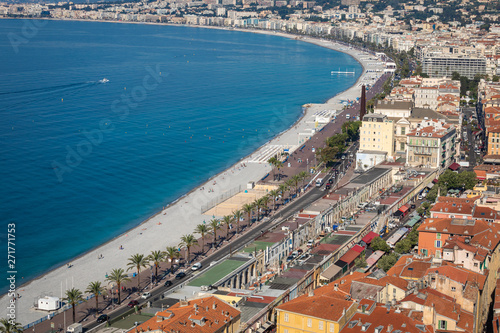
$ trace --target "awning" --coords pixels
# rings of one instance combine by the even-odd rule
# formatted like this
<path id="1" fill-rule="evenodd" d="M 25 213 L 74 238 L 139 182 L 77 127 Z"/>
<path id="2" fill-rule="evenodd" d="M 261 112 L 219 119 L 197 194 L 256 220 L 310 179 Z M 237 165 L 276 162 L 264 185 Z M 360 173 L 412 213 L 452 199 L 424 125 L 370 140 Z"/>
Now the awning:
<path id="1" fill-rule="evenodd" d="M 459 169 L 460 167 L 460 165 L 459 164 L 455 162 L 456 163 L 452 163 L 449 167 L 449 169 L 452 169 L 450 170 L 455 171 Z"/>
<path id="2" fill-rule="evenodd" d="M 379 237 L 379 234 L 376 233 L 372 231 L 369 232 L 369 233 L 362 238 L 362 241 L 366 243 L 366 244 L 370 244 L 375 237 Z"/>
<path id="3" fill-rule="evenodd" d="M 415 216 L 417 217 L 414 217 L 405 223 L 405 226 L 413 227 L 415 224 L 419 222 L 421 218 L 420 216 Z"/>
<path id="4" fill-rule="evenodd" d="M 433 183 L 429 183 L 426 187 L 430 189 L 432 189 L 435 184 Z"/>
<path id="5" fill-rule="evenodd" d="M 410 208 L 406 205 L 404 205 L 400 207 L 399 210 L 400 211 L 403 213 L 406 213 L 409 209 Z"/>
<path id="6" fill-rule="evenodd" d="M 434 179 L 432 182 L 435 184 L 438 183 L 438 179 Z"/>
<path id="7" fill-rule="evenodd" d="M 334 264 L 329 267 L 324 271 L 320 274 L 320 279 L 324 279 L 330 281 L 336 277 L 336 275 L 342 271 L 342 267 L 338 266 Z"/>
<path id="8" fill-rule="evenodd" d="M 351 249 L 345 253 L 340 259 L 339 257 L 339 261 L 342 261 L 349 265 L 351 263 L 361 254 Z"/>
<path id="9" fill-rule="evenodd" d="M 400 210 L 396 211 L 393 215 L 395 217 L 399 217 L 404 214 L 403 213 L 401 210 Z"/>
<path id="10" fill-rule="evenodd" d="M 365 248 L 357 244 L 355 245 L 350 249 L 354 251 L 355 251 L 359 253 L 363 252 L 365 249 Z"/>

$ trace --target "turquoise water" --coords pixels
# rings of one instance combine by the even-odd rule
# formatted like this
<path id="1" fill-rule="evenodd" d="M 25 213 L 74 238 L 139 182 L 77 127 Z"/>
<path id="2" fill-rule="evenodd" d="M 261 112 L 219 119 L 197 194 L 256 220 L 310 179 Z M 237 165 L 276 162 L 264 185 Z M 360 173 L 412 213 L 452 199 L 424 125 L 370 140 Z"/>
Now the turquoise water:
<path id="1" fill-rule="evenodd" d="M 197 28 L 87 22 L 46 21 L 38 25 L 20 20 L 0 20 L 0 175 L 2 180 L 0 210 L 5 225 L 0 232 L 3 244 L 6 240 L 8 223 L 16 223 L 16 270 L 24 282 L 107 241 L 136 225 L 197 185 L 233 164 L 294 123 L 301 113 L 301 105 L 311 102 L 321 102 L 353 85 L 357 77 L 332 77 L 330 71 L 340 66 L 361 72 L 361 66 L 350 56 L 299 41 L 268 35 Z M 35 27 L 30 34 L 23 34 L 27 23 Z M 0 287 L 5 290 L 7 280 L 1 279 Z M 103 77 L 110 81 L 102 84 Z"/>

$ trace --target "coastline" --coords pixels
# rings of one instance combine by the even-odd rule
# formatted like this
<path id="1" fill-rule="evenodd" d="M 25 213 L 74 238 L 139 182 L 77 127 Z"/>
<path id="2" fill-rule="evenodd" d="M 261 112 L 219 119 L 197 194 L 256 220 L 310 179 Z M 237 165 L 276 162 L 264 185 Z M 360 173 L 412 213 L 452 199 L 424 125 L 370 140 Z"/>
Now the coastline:
<path id="1" fill-rule="evenodd" d="M 19 292 L 29 302 L 22 302 L 18 310 L 18 321 L 25 324 L 46 316 L 47 312 L 33 311 L 27 305 L 38 296 L 51 294 L 57 296 L 62 286 L 63 281 L 71 280 L 72 286 L 84 290 L 89 282 L 97 280 L 103 281 L 107 272 L 116 267 L 124 267 L 129 256 L 137 252 L 148 254 L 151 249 L 162 249 L 170 245 L 176 245 L 181 235 L 187 233 L 191 233 L 195 226 L 210 217 L 200 215 L 200 206 L 229 190 L 239 186 L 243 188 L 250 181 L 259 181 L 271 168 L 265 163 L 248 162 L 258 156 L 271 145 L 295 145 L 297 138 L 295 131 L 309 128 L 307 121 L 319 109 L 333 109 L 342 110 L 341 100 L 359 96 L 358 85 L 366 75 L 366 65 L 359 57 L 357 50 L 351 50 L 337 43 L 306 37 L 299 38 L 295 35 L 262 30 L 236 29 L 228 29 L 217 27 L 182 25 L 187 27 L 220 29 L 221 30 L 258 33 L 278 36 L 310 43 L 350 55 L 362 66 L 362 71 L 354 85 L 332 97 L 322 104 L 313 104 L 303 109 L 301 116 L 287 129 L 263 144 L 252 153 L 242 158 L 233 165 L 210 178 L 200 185 L 170 203 L 160 211 L 147 218 L 135 227 L 97 247 L 86 252 L 70 261 L 75 266 L 68 270 L 64 264 L 43 274 L 17 287 Z M 169 24 L 133 22 L 97 21 L 98 22 L 147 24 L 177 26 L 181 25 Z M 0 304 L 7 305 L 8 297 L 4 293 L 0 300 Z M 212 187 L 215 191 L 210 194 L 200 190 L 204 187 Z M 98 254 L 104 254 L 104 259 L 96 261 Z M 77 21 L 97 22 L 93 20 L 79 20 Z M 180 221 L 176 226 L 171 221 Z M 123 245 L 125 250 L 116 250 Z M 242 168 L 242 162 L 247 165 Z M 276 117 L 280 117 L 277 111 Z"/>

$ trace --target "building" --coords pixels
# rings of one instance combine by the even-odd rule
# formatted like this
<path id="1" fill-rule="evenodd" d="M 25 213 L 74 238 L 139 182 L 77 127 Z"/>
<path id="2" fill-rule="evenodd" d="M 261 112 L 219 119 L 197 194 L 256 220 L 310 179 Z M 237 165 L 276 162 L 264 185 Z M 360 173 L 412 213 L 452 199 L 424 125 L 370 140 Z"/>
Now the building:
<path id="1" fill-rule="evenodd" d="M 394 135 L 394 124 L 392 120 L 389 120 L 387 116 L 381 114 L 374 113 L 363 116 L 362 125 L 360 131 L 360 148 L 363 150 L 373 150 L 386 152 L 389 158 L 394 155 L 393 139 Z"/>
<path id="2" fill-rule="evenodd" d="M 456 131 L 454 126 L 438 120 L 424 120 L 417 127 L 407 134 L 407 141 L 406 162 L 407 166 L 416 167 L 423 166 L 429 168 L 446 168 L 453 163 L 456 153 L 456 148 L 455 144 L 456 136 Z"/>
<path id="3" fill-rule="evenodd" d="M 409 101 L 379 100 L 375 106 L 374 111 L 376 113 L 382 114 L 388 117 L 393 118 L 397 118 L 408 117 L 411 115 L 411 111 L 413 106 L 413 102 Z"/>
<path id="4" fill-rule="evenodd" d="M 240 325 L 240 318 L 241 312 L 237 309 L 214 296 L 186 301 L 182 301 L 163 311 L 158 311 L 154 317 L 137 326 L 135 332 L 153 332 L 157 333 L 170 332 L 181 332 L 231 333 L 235 333 L 239 331 Z"/>
<path id="5" fill-rule="evenodd" d="M 487 62 L 486 58 L 482 57 L 474 57 L 466 56 L 462 57 L 442 56 L 424 56 L 422 63 L 422 71 L 432 77 L 442 77 L 444 76 L 451 77 L 453 72 L 458 72 L 461 76 L 465 76 L 472 80 L 476 74 L 485 75 Z"/>
<path id="6" fill-rule="evenodd" d="M 300 296 L 277 307 L 277 333 L 297 333 L 314 332 L 339 333 L 341 328 L 345 326 L 350 318 L 356 313 L 358 304 L 354 301 L 345 299 L 344 295 L 337 292 L 315 295 L 313 291 L 306 295 Z"/>

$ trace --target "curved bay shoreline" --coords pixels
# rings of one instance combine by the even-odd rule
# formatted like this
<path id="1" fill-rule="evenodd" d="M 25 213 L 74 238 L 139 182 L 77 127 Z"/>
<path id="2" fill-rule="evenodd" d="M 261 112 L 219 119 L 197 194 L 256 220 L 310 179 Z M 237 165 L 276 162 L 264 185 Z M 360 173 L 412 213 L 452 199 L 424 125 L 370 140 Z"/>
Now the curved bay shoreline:
<path id="1" fill-rule="evenodd" d="M 73 267 L 67 268 L 64 263 L 60 266 L 17 287 L 18 291 L 27 301 L 20 303 L 17 309 L 17 320 L 25 325 L 47 315 L 46 313 L 32 310 L 30 302 L 42 294 L 59 296 L 64 283 L 84 291 L 89 282 L 97 280 L 103 281 L 107 272 L 116 267 L 125 267 L 128 257 L 136 252 L 148 253 L 152 250 L 162 249 L 168 245 L 176 245 L 181 235 L 192 232 L 193 228 L 207 218 L 200 214 L 201 206 L 232 188 L 243 187 L 250 181 L 259 181 L 271 168 L 265 163 L 245 163 L 246 167 L 241 166 L 243 162 L 257 156 L 269 145 L 276 145 L 291 144 L 297 142 L 297 134 L 303 129 L 309 126 L 305 123 L 317 110 L 332 109 L 341 109 L 340 100 L 353 99 L 359 96 L 358 84 L 366 74 L 366 63 L 362 60 L 360 51 L 348 48 L 337 43 L 306 37 L 299 38 L 295 35 L 264 30 L 230 29 L 217 27 L 182 25 L 186 27 L 218 29 L 222 30 L 248 32 L 272 35 L 303 41 L 344 53 L 348 54 L 361 64 L 362 72 L 353 86 L 328 99 L 324 104 L 314 104 L 306 108 L 298 120 L 286 130 L 278 134 L 272 139 L 261 146 L 255 151 L 193 189 L 135 227 L 105 243 L 71 260 Z M 5 293 L 0 300 L 1 306 L 7 306 L 9 299 Z M 214 192 L 201 191 L 202 187 L 213 187 Z M 145 23 L 127 22 L 98 21 L 109 23 L 126 23 L 145 24 Z M 101 253 L 105 258 L 96 260 Z M 174 225 L 171 221 L 183 221 Z M 146 23 L 147 24 L 163 25 L 167 24 Z M 91 20 L 81 20 L 79 21 L 96 22 Z M 168 26 L 180 26 L 172 23 Z M 121 245 L 124 250 L 118 250 Z"/>

